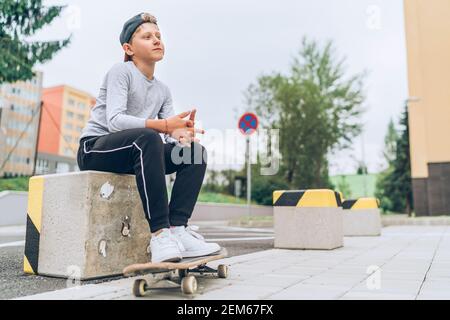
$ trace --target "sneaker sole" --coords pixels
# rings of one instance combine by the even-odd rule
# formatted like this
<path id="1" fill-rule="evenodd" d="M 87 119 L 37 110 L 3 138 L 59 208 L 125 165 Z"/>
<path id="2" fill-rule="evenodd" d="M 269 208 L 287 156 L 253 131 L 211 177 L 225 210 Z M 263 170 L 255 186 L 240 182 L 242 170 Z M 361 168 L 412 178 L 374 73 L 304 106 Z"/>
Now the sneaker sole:
<path id="1" fill-rule="evenodd" d="M 216 255 L 220 253 L 221 249 L 220 249 L 212 251 L 210 250 L 209 250 L 190 252 L 182 252 L 182 254 L 183 258 L 189 258 L 205 256 L 212 255 Z"/>
<path id="2" fill-rule="evenodd" d="M 173 262 L 180 262 L 182 259 L 182 257 L 170 257 L 170 258 L 159 260 L 161 261 L 151 261 L 151 263 L 156 263 Z"/>

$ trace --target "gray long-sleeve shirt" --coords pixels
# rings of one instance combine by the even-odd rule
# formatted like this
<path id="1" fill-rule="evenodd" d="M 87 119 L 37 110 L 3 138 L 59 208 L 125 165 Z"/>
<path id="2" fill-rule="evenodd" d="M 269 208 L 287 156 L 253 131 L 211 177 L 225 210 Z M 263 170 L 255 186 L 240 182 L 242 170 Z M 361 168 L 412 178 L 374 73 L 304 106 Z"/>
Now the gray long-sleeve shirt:
<path id="1" fill-rule="evenodd" d="M 171 95 L 169 88 L 155 77 L 151 80 L 146 77 L 131 61 L 116 64 L 109 70 L 104 79 L 94 107 L 92 108 L 89 119 L 81 134 L 80 139 L 87 136 L 98 136 L 133 128 L 145 128 L 146 120 L 158 118 L 163 119 L 174 115 L 174 112 Z M 164 140 L 168 143 L 177 143 L 177 140 L 165 133 Z"/>

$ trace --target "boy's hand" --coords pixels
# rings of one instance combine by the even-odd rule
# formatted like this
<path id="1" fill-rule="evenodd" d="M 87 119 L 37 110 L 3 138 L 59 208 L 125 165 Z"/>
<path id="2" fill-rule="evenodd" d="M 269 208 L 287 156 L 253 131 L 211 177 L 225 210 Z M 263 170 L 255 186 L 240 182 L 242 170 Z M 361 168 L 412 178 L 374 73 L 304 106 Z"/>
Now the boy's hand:
<path id="1" fill-rule="evenodd" d="M 201 141 L 199 139 L 195 137 L 197 132 L 198 133 L 204 134 L 205 132 L 204 130 L 200 129 L 195 129 L 195 123 L 196 109 L 193 109 L 190 113 L 189 121 L 187 123 L 188 128 L 179 129 L 173 136 L 175 138 L 184 146 L 188 146 L 193 142 L 197 142 Z"/>
<path id="2" fill-rule="evenodd" d="M 173 132 L 178 129 L 185 129 L 183 128 L 193 127 L 193 121 L 189 120 L 184 120 L 184 117 L 185 118 L 191 114 L 191 112 L 190 111 L 186 111 L 174 116 L 170 117 L 166 119 L 167 123 L 166 133 L 172 135 Z"/>
<path id="3" fill-rule="evenodd" d="M 190 128 L 186 128 L 184 129 L 178 129 L 173 132 L 172 137 L 173 137 L 179 141 L 183 146 L 188 146 L 193 142 L 197 142 L 201 141 L 199 139 L 195 137 L 195 133 L 199 133 L 203 134 L 206 132 L 202 129 Z"/>
<path id="4" fill-rule="evenodd" d="M 197 112 L 197 109 L 195 109 L 191 111 L 191 116 L 190 114 L 189 120 L 193 121 L 192 122 L 192 126 L 195 127 L 195 116 Z M 192 136 L 195 140 L 195 131 L 191 134 L 193 134 Z"/>
<path id="5" fill-rule="evenodd" d="M 195 124 L 195 120 L 196 112 L 198 110 L 194 109 L 193 109 L 190 114 L 190 116 L 189 120 L 192 121 L 192 125 L 194 128 Z"/>

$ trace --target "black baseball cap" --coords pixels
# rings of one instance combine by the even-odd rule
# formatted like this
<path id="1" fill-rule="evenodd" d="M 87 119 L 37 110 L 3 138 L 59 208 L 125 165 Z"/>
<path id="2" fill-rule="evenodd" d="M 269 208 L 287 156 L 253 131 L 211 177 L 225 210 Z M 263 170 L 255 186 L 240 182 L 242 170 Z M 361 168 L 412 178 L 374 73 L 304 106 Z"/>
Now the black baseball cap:
<path id="1" fill-rule="evenodd" d="M 152 15 L 148 13 L 141 13 L 126 21 L 123 27 L 122 31 L 120 35 L 120 41 L 121 45 L 130 41 L 134 33 L 138 27 L 144 23 L 148 22 L 153 23 L 157 25 L 157 18 Z M 130 56 L 128 56 L 125 52 L 125 56 L 124 61 L 128 61 L 130 60 Z"/>

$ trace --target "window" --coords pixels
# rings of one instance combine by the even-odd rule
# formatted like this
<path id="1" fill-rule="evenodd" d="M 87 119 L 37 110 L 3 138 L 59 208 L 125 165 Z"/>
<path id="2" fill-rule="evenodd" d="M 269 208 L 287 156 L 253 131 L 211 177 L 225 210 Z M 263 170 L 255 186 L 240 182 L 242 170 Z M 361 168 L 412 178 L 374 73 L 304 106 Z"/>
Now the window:
<path id="1" fill-rule="evenodd" d="M 70 130 L 74 129 L 73 128 L 72 124 L 68 123 L 65 124 L 65 129 Z"/>
<path id="2" fill-rule="evenodd" d="M 73 152 L 72 149 L 68 148 L 65 148 L 64 151 L 64 155 L 71 157 L 73 156 Z"/>
<path id="3" fill-rule="evenodd" d="M 69 119 L 72 119 L 74 117 L 74 113 L 69 111 L 66 113 L 66 114 Z"/>
<path id="4" fill-rule="evenodd" d="M 48 160 L 40 159 L 38 159 L 37 163 L 37 167 L 36 169 L 37 173 L 41 174 L 45 174 L 49 173 L 49 165 Z"/>
<path id="5" fill-rule="evenodd" d="M 56 165 L 56 173 L 65 173 L 70 171 L 70 168 L 68 163 L 60 162 L 59 161 Z"/>
<path id="6" fill-rule="evenodd" d="M 78 114 L 78 120 L 80 121 L 84 121 L 85 119 L 84 115 Z"/>
<path id="7" fill-rule="evenodd" d="M 74 106 L 75 104 L 75 100 L 71 98 L 69 98 L 68 103 L 70 106 Z"/>

